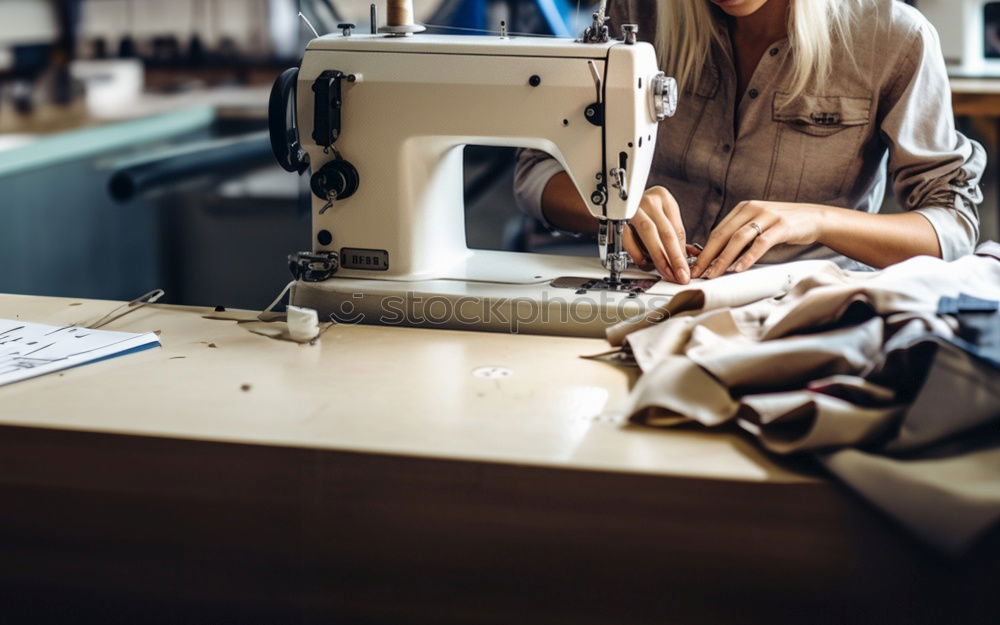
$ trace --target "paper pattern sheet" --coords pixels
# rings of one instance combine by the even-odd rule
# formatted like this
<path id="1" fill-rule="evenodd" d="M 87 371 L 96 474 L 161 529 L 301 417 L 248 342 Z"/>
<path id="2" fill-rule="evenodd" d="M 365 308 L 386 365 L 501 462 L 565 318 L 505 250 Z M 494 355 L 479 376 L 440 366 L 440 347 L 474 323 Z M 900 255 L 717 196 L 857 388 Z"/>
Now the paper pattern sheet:
<path id="1" fill-rule="evenodd" d="M 0 386 L 14 382 L 87 363 L 153 347 L 159 346 L 158 338 L 154 333 L 139 334 L 87 329 L 76 326 L 61 327 L 16 320 L 0 319 Z"/>

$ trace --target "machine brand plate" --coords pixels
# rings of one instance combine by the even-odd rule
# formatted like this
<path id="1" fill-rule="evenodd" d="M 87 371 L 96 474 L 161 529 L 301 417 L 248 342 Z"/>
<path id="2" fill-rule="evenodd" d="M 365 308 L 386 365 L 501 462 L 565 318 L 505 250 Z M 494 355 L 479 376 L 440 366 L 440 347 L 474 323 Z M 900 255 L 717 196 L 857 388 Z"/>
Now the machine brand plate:
<path id="1" fill-rule="evenodd" d="M 349 269 L 369 270 L 376 271 L 385 271 L 389 269 L 389 258 L 387 250 L 355 248 L 345 248 L 341 248 L 340 257 L 340 264 L 342 268 Z"/>

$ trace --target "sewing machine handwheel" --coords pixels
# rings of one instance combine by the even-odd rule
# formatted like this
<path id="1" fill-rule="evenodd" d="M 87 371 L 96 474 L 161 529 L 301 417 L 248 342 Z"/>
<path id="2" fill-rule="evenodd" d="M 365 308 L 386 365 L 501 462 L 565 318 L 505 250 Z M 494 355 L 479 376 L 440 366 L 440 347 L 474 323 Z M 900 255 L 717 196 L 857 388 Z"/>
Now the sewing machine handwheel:
<path id="1" fill-rule="evenodd" d="M 360 178 L 356 168 L 350 162 L 338 158 L 328 162 L 311 176 L 310 186 L 313 193 L 324 201 L 332 199 L 343 200 L 354 194 L 358 189 Z"/>
<path id="2" fill-rule="evenodd" d="M 270 140 L 272 151 L 279 165 L 287 171 L 302 174 L 309 166 L 309 157 L 299 144 L 297 124 L 295 120 L 295 90 L 299 68 L 290 68 L 281 73 L 273 85 L 270 96 L 268 109 Z"/>

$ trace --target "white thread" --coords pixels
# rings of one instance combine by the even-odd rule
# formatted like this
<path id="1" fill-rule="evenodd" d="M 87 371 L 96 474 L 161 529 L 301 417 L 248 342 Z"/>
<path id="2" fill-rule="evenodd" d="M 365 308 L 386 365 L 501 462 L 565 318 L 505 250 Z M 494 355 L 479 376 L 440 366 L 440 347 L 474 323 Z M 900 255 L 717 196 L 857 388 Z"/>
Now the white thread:
<path id="1" fill-rule="evenodd" d="M 288 283 L 273 300 L 258 316 L 258 320 L 268 322 L 273 321 L 280 317 L 280 313 L 273 312 L 273 309 L 281 300 L 294 284 L 294 280 Z"/>
<path id="2" fill-rule="evenodd" d="M 319 38 L 320 36 L 316 30 L 306 16 L 300 11 L 297 16 L 302 19 L 309 28 L 313 32 L 315 37 Z"/>
<path id="3" fill-rule="evenodd" d="M 439 24 L 421 23 L 422 26 L 429 28 L 469 32 L 474 33 L 480 33 L 494 35 L 500 35 L 500 30 L 461 27 Z M 508 31 L 506 35 L 510 36 L 531 37 L 542 38 L 556 38 L 552 35 L 546 35 L 534 33 Z"/>

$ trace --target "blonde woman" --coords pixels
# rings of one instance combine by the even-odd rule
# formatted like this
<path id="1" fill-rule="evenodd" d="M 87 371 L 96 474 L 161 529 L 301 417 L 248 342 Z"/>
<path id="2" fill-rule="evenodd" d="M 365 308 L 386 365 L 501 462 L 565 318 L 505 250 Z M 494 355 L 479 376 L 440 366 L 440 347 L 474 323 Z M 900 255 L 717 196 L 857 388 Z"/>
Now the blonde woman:
<path id="1" fill-rule="evenodd" d="M 608 9 L 614 24 L 639 23 L 641 36 L 654 43 L 662 68 L 677 78 L 683 90 L 677 115 L 660 126 L 657 149 L 643 201 L 626 234 L 625 247 L 638 265 L 679 283 L 747 269 L 758 262 L 779 262 L 807 258 L 831 258 L 846 268 L 881 267 L 921 254 L 951 259 L 971 252 L 978 237 L 979 182 L 987 160 L 981 146 L 955 131 L 947 75 L 935 30 L 915 9 L 891 0 L 614 0 Z M 520 206 L 558 229 L 590 233 L 597 227 L 569 179 L 553 158 L 526 149 L 520 155 L 514 184 Z M 903 213 L 879 214 L 887 178 L 891 181 Z M 696 251 L 692 243 L 705 245 L 690 270 L 685 258 Z"/>

